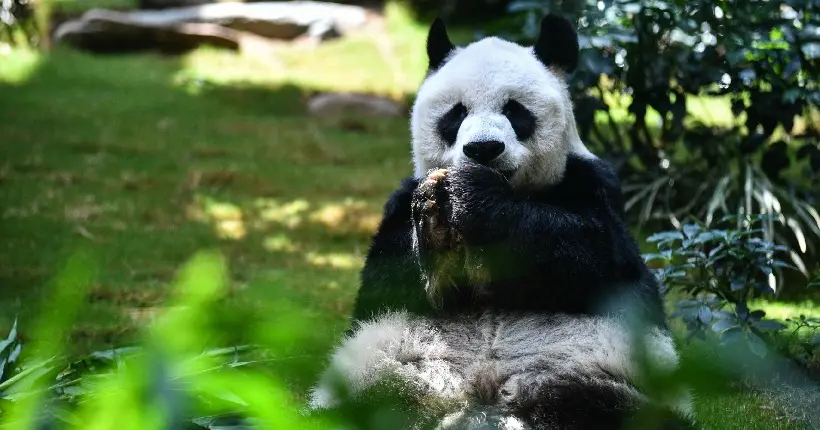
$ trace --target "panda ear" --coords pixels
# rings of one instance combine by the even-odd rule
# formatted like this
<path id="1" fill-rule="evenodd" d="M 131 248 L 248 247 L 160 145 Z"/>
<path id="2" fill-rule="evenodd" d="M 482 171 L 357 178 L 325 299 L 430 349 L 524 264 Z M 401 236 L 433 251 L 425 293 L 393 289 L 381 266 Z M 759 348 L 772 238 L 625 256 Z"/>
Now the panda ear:
<path id="1" fill-rule="evenodd" d="M 441 66 L 451 51 L 455 48 L 450 40 L 444 23 L 440 18 L 436 18 L 430 28 L 428 35 L 426 48 L 429 61 L 429 70 L 436 70 Z"/>
<path id="2" fill-rule="evenodd" d="M 536 57 L 547 67 L 555 67 L 567 73 L 573 72 L 577 66 L 579 55 L 579 44 L 577 34 L 573 25 L 568 19 L 553 14 L 549 14 L 544 17 L 541 22 L 539 37 L 533 48 Z"/>

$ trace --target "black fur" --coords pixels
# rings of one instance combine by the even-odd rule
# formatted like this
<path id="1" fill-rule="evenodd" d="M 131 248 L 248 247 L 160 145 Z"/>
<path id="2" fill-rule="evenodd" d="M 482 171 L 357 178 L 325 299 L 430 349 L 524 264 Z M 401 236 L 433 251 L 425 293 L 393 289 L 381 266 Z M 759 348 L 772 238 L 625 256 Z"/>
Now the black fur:
<path id="1" fill-rule="evenodd" d="M 455 143 L 461 125 L 468 115 L 467 108 L 462 103 L 458 103 L 439 119 L 437 126 L 437 130 L 443 140 L 451 146 Z"/>
<path id="2" fill-rule="evenodd" d="M 450 291 L 441 309 L 447 312 L 484 306 L 502 310 L 599 314 L 607 312 L 605 299 L 623 297 L 636 300 L 641 316 L 665 328 L 665 319 L 657 282 L 643 261 L 625 223 L 619 181 L 611 167 L 604 161 L 570 156 L 563 180 L 554 186 L 536 191 L 515 191 L 501 174 L 485 166 L 468 164 L 451 171 L 444 180 L 443 186 L 448 200 L 439 205 L 443 215 L 460 237 L 464 247 L 481 261 L 489 275 L 489 281 L 481 288 L 483 295 L 475 297 L 476 286 L 466 277 L 457 277 L 457 281 L 464 284 Z M 412 248 L 411 205 L 418 186 L 418 179 L 407 179 L 386 205 L 384 219 L 372 243 L 362 275 L 362 283 L 353 314 L 354 319 L 364 319 L 383 309 L 407 309 L 418 314 L 430 314 L 436 311 L 426 299 L 421 270 Z"/>
<path id="3" fill-rule="evenodd" d="M 403 181 L 398 189 L 393 193 L 384 206 L 382 223 L 372 241 L 361 276 L 361 285 L 353 314 L 354 321 L 368 319 L 383 310 L 404 308 L 411 312 L 422 315 L 426 314 L 430 307 L 421 284 L 421 274 L 417 259 L 412 250 L 412 239 L 411 232 L 413 227 L 410 210 L 412 196 L 419 183 L 419 179 L 409 178 Z"/>
<path id="4" fill-rule="evenodd" d="M 543 429 L 650 430 L 695 430 L 691 422 L 665 407 L 638 398 L 633 388 L 628 384 L 613 380 L 599 379 L 581 375 L 565 375 L 531 395 L 533 399 L 538 399 L 537 403 L 516 405 L 515 415 L 521 417 L 535 429 Z"/>
<path id="5" fill-rule="evenodd" d="M 556 67 L 567 73 L 573 72 L 577 66 L 579 58 L 579 44 L 577 34 L 571 22 L 565 18 L 555 15 L 546 15 L 541 22 L 540 31 L 538 39 L 534 46 L 534 52 L 537 58 L 547 67 Z"/>
<path id="6" fill-rule="evenodd" d="M 437 18 L 432 24 L 428 33 L 426 48 L 429 62 L 428 67 L 428 72 L 436 70 L 442 66 L 449 55 L 455 48 L 449 38 L 445 25 L 441 19 Z"/>
<path id="7" fill-rule="evenodd" d="M 519 141 L 524 141 L 530 138 L 534 133 L 536 125 L 536 118 L 528 109 L 518 102 L 514 100 L 509 100 L 504 106 L 501 113 L 509 120 Z"/>

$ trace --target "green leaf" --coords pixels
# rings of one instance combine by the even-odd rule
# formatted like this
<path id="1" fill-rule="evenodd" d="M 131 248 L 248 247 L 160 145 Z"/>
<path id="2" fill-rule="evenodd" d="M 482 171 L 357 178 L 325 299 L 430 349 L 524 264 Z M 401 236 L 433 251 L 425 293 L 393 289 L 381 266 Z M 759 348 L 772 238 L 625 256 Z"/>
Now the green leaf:
<path id="1" fill-rule="evenodd" d="M 720 333 L 720 338 L 722 342 L 727 342 L 736 341 L 741 337 L 742 331 L 740 327 L 736 326 L 728 329 Z"/>
<path id="2" fill-rule="evenodd" d="M 760 320 L 758 321 L 753 321 L 752 325 L 759 330 L 764 331 L 779 331 L 785 329 L 786 325 L 774 320 Z"/>
<path id="3" fill-rule="evenodd" d="M 58 357 L 53 357 L 53 358 L 29 364 L 18 373 L 4 382 L 0 383 L 0 392 L 5 392 L 12 389 L 25 389 L 38 378 L 56 369 L 57 365 L 55 362 Z"/>
<path id="4" fill-rule="evenodd" d="M 751 351 L 757 356 L 762 358 L 766 356 L 767 351 L 767 347 L 764 341 L 758 336 L 752 333 L 748 333 L 747 336 L 749 346 Z"/>
<path id="5" fill-rule="evenodd" d="M 696 234 L 701 231 L 701 227 L 699 225 L 695 224 L 685 224 L 687 225 L 683 225 L 683 231 L 686 237 L 686 238 L 691 239 Z"/>
<path id="6" fill-rule="evenodd" d="M 12 327 L 6 339 L 1 341 L 0 342 L 0 354 L 1 354 L 14 343 L 17 337 L 17 320 L 15 320 Z"/>
<path id="7" fill-rule="evenodd" d="M 711 327 L 712 331 L 719 333 L 734 327 L 738 327 L 736 323 L 733 321 L 722 319 L 714 323 Z"/>
<path id="8" fill-rule="evenodd" d="M 644 254 L 643 257 L 645 262 L 655 261 L 658 260 L 668 261 L 671 259 L 666 256 L 666 255 L 658 253 L 652 253 L 648 254 Z"/>
<path id="9" fill-rule="evenodd" d="M 749 312 L 748 306 L 747 306 L 745 302 L 741 301 L 737 303 L 736 303 L 735 307 L 736 309 L 736 313 L 739 318 L 744 319 L 746 318 Z"/>
<path id="10" fill-rule="evenodd" d="M 775 260 L 772 264 L 773 267 L 779 267 L 786 268 L 794 270 L 799 270 L 796 266 L 792 265 L 789 264 L 780 260 Z"/>
<path id="11" fill-rule="evenodd" d="M 714 232 L 710 232 L 702 232 L 696 235 L 693 241 L 696 244 L 700 244 L 712 241 L 721 237 Z"/>
<path id="12" fill-rule="evenodd" d="M 702 303 L 700 301 L 691 299 L 684 299 L 676 301 L 676 305 L 679 307 L 687 307 L 698 306 Z"/>
<path id="13" fill-rule="evenodd" d="M 712 320 L 712 313 L 710 308 L 706 306 L 702 306 L 698 312 L 698 318 L 703 324 L 707 324 L 708 325 Z"/>
<path id="14" fill-rule="evenodd" d="M 652 235 L 646 239 L 647 242 L 652 243 L 663 241 L 683 240 L 684 236 L 680 232 L 674 231 L 664 232 L 657 233 Z"/>
<path id="15" fill-rule="evenodd" d="M 730 289 L 734 292 L 742 290 L 746 288 L 747 284 L 745 279 L 735 278 L 730 281 Z"/>

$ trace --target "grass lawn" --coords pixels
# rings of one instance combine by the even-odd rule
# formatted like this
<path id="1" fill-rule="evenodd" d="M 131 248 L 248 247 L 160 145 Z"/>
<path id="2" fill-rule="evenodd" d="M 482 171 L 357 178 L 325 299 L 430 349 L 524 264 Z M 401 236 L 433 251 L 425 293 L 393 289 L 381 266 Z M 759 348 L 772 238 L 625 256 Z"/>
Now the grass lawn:
<path id="1" fill-rule="evenodd" d="M 312 91 L 333 89 L 375 92 L 403 98 L 412 93 L 423 75 L 425 28 L 392 8 L 387 21 L 388 41 L 364 34 L 314 48 L 280 47 L 268 55 L 248 57 L 206 48 L 176 59 L 147 54 L 102 58 L 58 48 L 48 56 L 17 50 L 0 56 L 0 334 L 19 316 L 22 334 L 42 309 L 52 307 L 46 286 L 65 255 L 79 245 L 91 246 L 102 265 L 76 324 L 72 327 L 70 351 L 78 354 L 133 341 L 139 327 L 163 305 L 177 269 L 199 249 L 217 249 L 229 260 L 231 293 L 224 301 L 226 313 L 250 320 L 275 312 L 269 304 L 285 301 L 296 307 L 303 322 L 320 327 L 312 343 L 287 360 L 321 357 L 345 328 L 370 235 L 379 222 L 382 204 L 401 179 L 412 172 L 406 119 L 362 122 L 358 128 L 341 127 L 305 116 L 302 99 Z M 767 400 L 748 393 L 725 397 L 698 397 L 698 409 L 709 428 L 782 429 L 793 428 Z M 301 397 L 310 380 L 294 381 L 294 396 Z"/>

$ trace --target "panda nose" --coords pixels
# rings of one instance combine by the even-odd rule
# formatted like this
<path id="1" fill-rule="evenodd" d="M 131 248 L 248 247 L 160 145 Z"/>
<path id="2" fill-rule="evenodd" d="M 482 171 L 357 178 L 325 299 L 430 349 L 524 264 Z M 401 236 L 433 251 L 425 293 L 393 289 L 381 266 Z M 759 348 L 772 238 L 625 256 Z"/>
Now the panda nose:
<path id="1" fill-rule="evenodd" d="M 479 141 L 477 142 L 470 142 L 463 147 L 463 151 L 466 156 L 475 161 L 482 164 L 487 164 L 496 158 L 504 151 L 505 147 L 504 143 L 499 141 Z"/>

